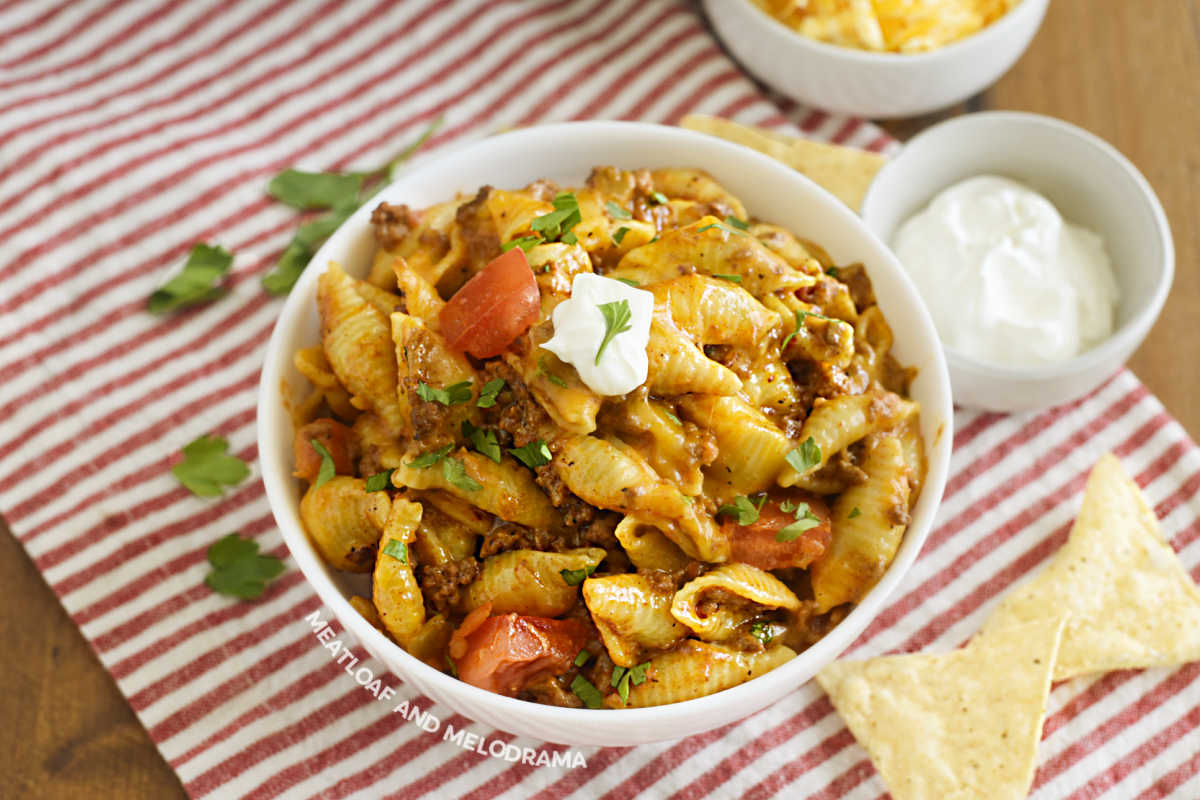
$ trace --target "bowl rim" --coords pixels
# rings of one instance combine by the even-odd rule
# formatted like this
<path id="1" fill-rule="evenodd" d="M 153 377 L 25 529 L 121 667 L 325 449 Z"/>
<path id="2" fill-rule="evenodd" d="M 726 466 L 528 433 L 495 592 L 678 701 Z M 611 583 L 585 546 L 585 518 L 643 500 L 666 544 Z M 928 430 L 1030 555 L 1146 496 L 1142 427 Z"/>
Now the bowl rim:
<path id="1" fill-rule="evenodd" d="M 425 664 L 375 628 L 354 609 L 327 572 L 303 528 L 286 516 L 287 497 L 296 495 L 295 479 L 288 470 L 267 471 L 265 457 L 282 446 L 266 418 L 275 414 L 284 380 L 284 334 L 303 309 L 309 286 L 315 283 L 319 270 L 310 268 L 300 277 L 281 309 L 265 351 L 256 407 L 260 468 L 270 508 L 291 555 L 326 608 L 373 654 L 382 651 L 394 652 L 398 661 L 418 676 L 413 680 L 399 672 L 398 676 L 411 687 L 427 684 L 493 716 L 515 715 L 547 724 L 586 726 L 591 722 L 635 724 L 652 720 L 658 725 L 690 723 L 679 731 L 682 737 L 714 726 L 696 725 L 695 720 L 765 690 L 768 682 L 781 698 L 807 682 L 819 667 L 798 682 L 793 676 L 814 664 L 831 664 L 879 616 L 886 601 L 907 574 L 931 532 L 948 476 L 954 421 L 949 374 L 941 347 L 929 353 L 929 374 L 940 402 L 927 410 L 942 422 L 933 441 L 927 442 L 928 471 L 920 500 L 928 510 L 920 530 L 907 529 L 898 554 L 883 576 L 851 612 L 821 640 L 778 667 L 741 684 L 704 696 L 666 705 L 629 709 L 585 709 L 561 708 L 503 696 L 466 683 Z M 936 342 L 936 331 L 921 297 L 894 255 L 855 213 L 821 186 L 783 164 L 741 145 L 673 126 L 627 121 L 579 121 L 553 123 L 518 129 L 453 146 L 411 166 L 395 182 L 415 181 L 469 149 L 495 147 L 527 137 L 531 146 L 548 136 L 571 136 L 586 130 L 696 142 L 779 173 L 780 179 L 807 184 L 812 199 L 827 204 L 831 213 L 843 217 L 874 251 L 872 267 L 892 271 L 913 302 L 913 310 Z M 369 209 L 392 187 L 389 183 L 367 200 L 342 226 L 370 213 Z M 337 237 L 340 227 L 313 257 L 312 264 L 329 260 L 325 247 Z M 761 703 L 735 719 L 740 720 L 764 707 Z M 380 658 L 389 672 L 397 673 L 387 659 Z M 605 158 L 602 150 L 595 155 L 599 163 Z"/>
<path id="2" fill-rule="evenodd" d="M 989 46 L 1008 36 L 1011 28 L 1015 29 L 1022 24 L 1024 15 L 1042 15 L 1048 7 L 1050 0 L 1023 0 L 998 19 L 975 33 L 934 50 L 914 53 L 877 52 L 842 46 L 810 38 L 791 28 L 768 13 L 751 0 L 733 0 L 738 4 L 749 9 L 762 20 L 772 23 L 777 32 L 786 35 L 797 45 L 819 55 L 838 57 L 865 64 L 895 68 L 900 64 L 923 65 L 936 65 L 940 62 L 953 59 L 961 53 L 972 48 Z"/>
<path id="3" fill-rule="evenodd" d="M 1153 325 L 1161 311 L 1173 283 L 1175 267 L 1175 250 L 1170 225 L 1160 200 L 1147 179 L 1128 158 L 1108 142 L 1090 131 L 1057 118 L 1031 112 L 1017 111 L 980 111 L 957 116 L 932 125 L 906 142 L 898 153 L 881 170 L 869 188 L 862 205 L 864 213 L 869 209 L 873 192 L 884 193 L 888 182 L 885 171 L 902 160 L 907 151 L 953 130 L 966 138 L 975 127 L 1002 124 L 1048 129 L 1075 139 L 1079 146 L 1087 148 L 1113 164 L 1138 187 L 1140 199 L 1153 220 L 1161 251 L 1162 272 L 1149 299 L 1104 340 L 1077 355 L 1059 362 L 1027 366 L 1005 365 L 977 358 L 942 343 L 948 365 L 954 369 L 964 369 L 989 378 L 1019 380 L 1037 380 L 1070 377 L 1090 372 L 1126 350 L 1132 351 Z M 949 187 L 943 186 L 932 189 L 930 197 Z"/>

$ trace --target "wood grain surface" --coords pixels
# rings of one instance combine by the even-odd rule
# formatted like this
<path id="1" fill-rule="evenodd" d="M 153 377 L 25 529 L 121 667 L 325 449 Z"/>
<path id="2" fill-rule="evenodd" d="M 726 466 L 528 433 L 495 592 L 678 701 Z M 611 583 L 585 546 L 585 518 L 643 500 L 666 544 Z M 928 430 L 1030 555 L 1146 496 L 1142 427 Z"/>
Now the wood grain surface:
<path id="1" fill-rule="evenodd" d="M 993 88 L 960 108 L 926 118 L 886 123 L 886 127 L 901 139 L 950 114 L 979 109 L 1017 109 L 1053 115 L 1091 130 L 1123 151 L 1147 177 L 1162 200 L 1174 232 L 1177 255 L 1176 282 L 1159 321 L 1130 366 L 1192 434 L 1200 431 L 1200 335 L 1200 269 L 1200 6 L 1197 0 L 1053 0 L 1045 23 L 1023 60 Z M 0 521 L 0 662 L 5 683 L 0 699 L 0 797 L 50 799 L 88 797 L 94 800 L 185 797 L 178 780 L 160 756 L 112 681 L 17 542 Z"/>

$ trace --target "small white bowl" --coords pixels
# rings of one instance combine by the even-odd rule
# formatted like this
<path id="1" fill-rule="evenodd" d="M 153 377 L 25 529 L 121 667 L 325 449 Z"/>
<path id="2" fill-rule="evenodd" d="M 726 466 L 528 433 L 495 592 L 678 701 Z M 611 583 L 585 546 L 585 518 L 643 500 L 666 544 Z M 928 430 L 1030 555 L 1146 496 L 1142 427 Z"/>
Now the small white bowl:
<path id="1" fill-rule="evenodd" d="M 836 198 L 793 170 L 750 149 L 682 129 L 637 123 L 587 122 L 548 125 L 514 131 L 459 148 L 411 168 L 348 219 L 323 246 L 289 295 L 267 347 L 258 403 L 259 455 L 269 502 L 289 550 L 323 602 L 365 647 L 413 688 L 467 716 L 506 731 L 555 742 L 598 745 L 633 745 L 684 736 L 732 722 L 772 704 L 805 682 L 852 643 L 874 617 L 912 564 L 930 529 L 946 481 L 953 427 L 949 382 L 934 326 L 916 291 L 891 252 Z M 299 520 L 299 487 L 292 475 L 292 427 L 282 391 L 297 396 L 306 383 L 291 364 L 294 350 L 319 342 L 319 323 L 315 303 L 316 277 L 334 260 L 353 275 L 366 275 L 374 248 L 369 216 L 378 201 L 403 202 L 421 208 L 487 184 L 516 188 L 542 176 L 567 184 L 582 182 L 595 164 L 625 167 L 695 166 L 705 169 L 743 200 L 750 213 L 819 242 L 840 263 L 864 262 L 883 311 L 894 328 L 896 357 L 920 370 L 911 391 L 919 403 L 928 459 L 928 476 L 897 557 L 880 582 L 829 635 L 788 663 L 747 683 L 713 695 L 673 705 L 630 710 L 576 710 L 536 704 L 487 692 L 437 671 L 405 652 L 363 619 L 346 599 L 365 588 L 360 578 L 328 569 L 312 546 Z"/>
<path id="2" fill-rule="evenodd" d="M 1120 291 L 1114 335 L 1077 357 L 1055 364 L 1019 368 L 986 363 L 946 347 L 946 355 L 956 404 L 995 411 L 1023 411 L 1060 404 L 1086 394 L 1111 375 L 1132 355 L 1156 320 L 1169 291 L 1174 274 L 1174 249 L 1169 225 L 1158 198 L 1142 174 L 1112 146 L 1085 130 L 1050 117 L 1020 112 L 983 112 L 947 120 L 917 135 L 878 174 L 863 202 L 862 217 L 876 235 L 890 243 L 898 226 L 929 203 L 943 189 L 965 178 L 993 173 L 1020 181 L 1047 197 L 1068 221 L 1089 229 L 1103 237 Z"/>
<path id="3" fill-rule="evenodd" d="M 1001 18 L 974 35 L 934 51 L 909 54 L 871 52 L 829 44 L 801 35 L 747 0 L 704 0 L 705 9 L 717 34 L 736 57 L 752 74 L 801 103 L 833 112 L 875 118 L 915 116 L 953 105 L 979 92 L 999 79 L 1023 54 L 1042 22 L 1050 0 L 1024 0 Z"/>

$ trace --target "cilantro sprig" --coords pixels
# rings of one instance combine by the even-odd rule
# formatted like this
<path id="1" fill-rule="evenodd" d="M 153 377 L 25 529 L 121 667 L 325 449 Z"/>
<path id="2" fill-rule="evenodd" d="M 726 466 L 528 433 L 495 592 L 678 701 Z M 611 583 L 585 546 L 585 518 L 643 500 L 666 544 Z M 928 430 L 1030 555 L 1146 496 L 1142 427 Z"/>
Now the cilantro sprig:
<path id="1" fill-rule="evenodd" d="M 806 531 L 820 526 L 821 521 L 812 511 L 806 501 L 795 504 L 786 503 L 780 506 L 783 511 L 793 513 L 795 521 L 776 532 L 776 541 L 781 542 L 789 542 L 793 541 Z"/>
<path id="2" fill-rule="evenodd" d="M 504 388 L 506 381 L 502 378 L 496 378 L 486 383 L 481 387 L 476 406 L 480 408 L 490 408 L 495 405 L 500 391 Z"/>
<path id="3" fill-rule="evenodd" d="M 301 225 L 279 258 L 274 269 L 263 277 L 262 284 L 267 292 L 274 295 L 287 294 L 320 246 L 381 184 L 391 181 L 397 169 L 423 145 L 442 123 L 442 117 L 437 117 L 415 141 L 381 167 L 367 172 L 338 173 L 334 172 L 308 172 L 289 168 L 275 175 L 268 184 L 267 191 L 274 198 L 299 210 L 326 210 L 326 214 Z"/>
<path id="4" fill-rule="evenodd" d="M 727 515 L 735 518 L 739 526 L 745 526 L 753 524 L 758 520 L 761 509 L 766 500 L 766 494 L 759 494 L 752 497 L 740 495 L 736 496 L 731 504 L 722 505 L 718 510 L 718 515 Z"/>
<path id="5" fill-rule="evenodd" d="M 552 455 L 545 441 L 539 439 L 517 448 L 509 448 L 508 452 L 526 466 L 532 469 L 548 464 L 552 459 Z"/>
<path id="6" fill-rule="evenodd" d="M 583 568 L 575 569 L 561 569 L 560 573 L 565 583 L 570 586 L 577 586 L 582 583 L 585 579 L 594 573 L 598 565 L 592 565 Z"/>
<path id="7" fill-rule="evenodd" d="M 328 450 L 319 442 L 315 439 L 310 439 L 310 444 L 322 459 L 316 480 L 313 485 L 313 488 L 319 488 L 333 478 L 336 474 L 336 466 L 332 457 Z"/>
<path id="8" fill-rule="evenodd" d="M 375 474 L 367 478 L 365 484 L 365 491 L 369 492 L 384 491 L 391 487 L 391 476 L 394 470 L 389 469 Z"/>
<path id="9" fill-rule="evenodd" d="M 452 444 L 422 454 L 407 463 L 408 467 L 416 469 L 426 469 L 434 466 L 444 459 L 449 453 L 453 447 Z"/>
<path id="10" fill-rule="evenodd" d="M 628 300 L 623 299 L 616 301 L 599 304 L 597 306 L 603 317 L 605 325 L 605 333 L 596 352 L 594 363 L 598 365 L 605 349 L 615 336 L 632 329 L 632 316 Z"/>
<path id="11" fill-rule="evenodd" d="M 799 446 L 786 454 L 785 459 L 797 472 L 803 474 L 821 463 L 822 457 L 821 449 L 811 435 Z"/>
<path id="12" fill-rule="evenodd" d="M 227 453 L 228 443 L 224 437 L 206 435 L 200 437 L 182 448 L 184 459 L 172 467 L 171 472 L 180 482 L 195 495 L 206 497 L 214 497 L 223 494 L 223 486 L 234 486 L 250 475 L 250 468 L 240 459 Z"/>
<path id="13" fill-rule="evenodd" d="M 255 541 L 243 538 L 237 533 L 231 533 L 210 546 L 206 552 L 211 569 L 204 582 L 215 592 L 247 600 L 256 599 L 264 593 L 268 584 L 285 570 L 283 562 L 274 556 L 259 554 L 259 544 Z"/>
<path id="14" fill-rule="evenodd" d="M 495 431 L 478 427 L 468 420 L 463 420 L 461 424 L 461 431 L 464 438 L 469 442 L 475 450 L 496 463 L 501 463 L 501 449 L 498 443 Z"/>
<path id="15" fill-rule="evenodd" d="M 467 380 L 442 388 L 431 387 L 423 381 L 418 382 L 417 393 L 420 398 L 428 402 L 436 402 L 446 406 L 452 406 L 467 402 L 472 398 L 471 381 Z"/>
<path id="16" fill-rule="evenodd" d="M 173 277 L 165 284 L 150 295 L 147 304 L 148 310 L 155 314 L 163 314 L 211 301 L 225 294 L 227 290 L 218 285 L 220 280 L 229 270 L 233 261 L 233 255 L 220 246 L 199 243 L 193 246 L 181 272 Z"/>
<path id="17" fill-rule="evenodd" d="M 441 461 L 441 469 L 444 479 L 452 485 L 464 491 L 475 492 L 482 489 L 482 485 L 468 474 L 462 461 L 454 458 L 446 458 Z"/>

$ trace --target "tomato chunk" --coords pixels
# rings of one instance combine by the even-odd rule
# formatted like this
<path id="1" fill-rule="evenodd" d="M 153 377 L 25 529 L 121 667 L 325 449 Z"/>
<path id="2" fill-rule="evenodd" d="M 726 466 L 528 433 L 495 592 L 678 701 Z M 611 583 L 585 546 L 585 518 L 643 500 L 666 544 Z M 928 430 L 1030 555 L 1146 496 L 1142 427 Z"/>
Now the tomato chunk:
<path id="1" fill-rule="evenodd" d="M 438 314 L 441 332 L 451 347 L 479 358 L 486 358 L 498 355 L 537 320 L 540 308 L 540 295 L 534 276 L 523 251 L 517 246 L 490 262 L 455 293 Z"/>
<path id="2" fill-rule="evenodd" d="M 578 620 L 559 620 L 511 613 L 497 616 L 487 616 L 490 606 L 481 615 L 478 608 L 469 615 L 451 639 L 449 650 L 460 679 L 473 685 L 501 694 L 513 696 L 538 676 L 565 673 L 589 638 L 588 626 Z"/>
<path id="3" fill-rule="evenodd" d="M 731 560 L 770 570 L 792 567 L 805 568 L 824 554 L 831 541 L 831 516 L 828 506 L 816 495 L 807 495 L 789 498 L 795 503 L 805 502 L 821 524 L 802 532 L 793 541 L 779 542 L 776 537 L 779 531 L 796 521 L 795 512 L 783 512 L 777 500 L 768 500 L 760 510 L 758 520 L 749 525 L 742 526 L 730 521 L 724 523 L 731 542 Z"/>
<path id="4" fill-rule="evenodd" d="M 323 459 L 311 444 L 314 439 L 329 452 L 335 466 L 336 473 L 340 475 L 355 475 L 354 463 L 357 458 L 356 440 L 351 430 L 339 422 L 330 418 L 319 418 L 303 426 L 296 431 L 294 438 L 295 475 L 310 482 L 316 482 Z"/>

